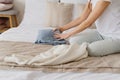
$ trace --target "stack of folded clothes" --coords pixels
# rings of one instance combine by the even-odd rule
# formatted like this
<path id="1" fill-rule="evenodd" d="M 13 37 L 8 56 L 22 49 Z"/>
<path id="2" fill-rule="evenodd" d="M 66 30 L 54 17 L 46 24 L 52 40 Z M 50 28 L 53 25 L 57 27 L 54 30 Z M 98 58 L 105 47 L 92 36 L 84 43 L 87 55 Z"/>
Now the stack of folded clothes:
<path id="1" fill-rule="evenodd" d="M 62 33 L 58 30 L 54 31 L 51 29 L 45 29 L 43 30 L 39 30 L 38 36 L 36 42 L 34 43 L 39 44 L 44 44 L 55 45 L 68 44 L 70 43 L 66 40 L 64 39 L 58 39 L 54 38 L 54 34 L 58 33 Z"/>
<path id="2" fill-rule="evenodd" d="M 0 0 L 0 11 L 3 11 L 8 10 L 12 8 L 13 8 L 13 0 Z"/>

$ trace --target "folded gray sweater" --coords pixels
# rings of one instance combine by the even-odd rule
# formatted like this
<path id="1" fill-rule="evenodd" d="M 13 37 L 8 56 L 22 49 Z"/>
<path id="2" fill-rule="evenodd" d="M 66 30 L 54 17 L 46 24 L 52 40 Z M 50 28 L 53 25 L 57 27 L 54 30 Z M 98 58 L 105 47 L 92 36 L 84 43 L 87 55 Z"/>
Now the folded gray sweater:
<path id="1" fill-rule="evenodd" d="M 63 39 L 59 40 L 61 39 L 58 39 L 54 38 L 54 34 L 58 33 L 62 33 L 58 30 L 53 31 L 52 29 L 45 29 L 43 30 L 39 30 L 37 40 L 34 42 L 37 44 L 44 44 L 55 45 L 68 44 L 69 42 L 67 40 Z"/>

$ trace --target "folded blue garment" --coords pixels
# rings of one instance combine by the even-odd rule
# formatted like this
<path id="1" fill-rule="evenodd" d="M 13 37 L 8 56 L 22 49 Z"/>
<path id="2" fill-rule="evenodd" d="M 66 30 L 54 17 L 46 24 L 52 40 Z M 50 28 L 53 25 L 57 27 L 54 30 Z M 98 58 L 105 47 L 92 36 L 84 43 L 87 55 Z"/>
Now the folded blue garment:
<path id="1" fill-rule="evenodd" d="M 60 31 L 58 30 L 54 31 L 51 29 L 46 29 L 42 30 L 39 30 L 37 40 L 34 42 L 37 44 L 44 44 L 55 45 L 68 44 L 68 41 L 64 39 L 59 40 L 55 38 L 54 37 L 55 32 L 56 33 L 60 33 Z"/>

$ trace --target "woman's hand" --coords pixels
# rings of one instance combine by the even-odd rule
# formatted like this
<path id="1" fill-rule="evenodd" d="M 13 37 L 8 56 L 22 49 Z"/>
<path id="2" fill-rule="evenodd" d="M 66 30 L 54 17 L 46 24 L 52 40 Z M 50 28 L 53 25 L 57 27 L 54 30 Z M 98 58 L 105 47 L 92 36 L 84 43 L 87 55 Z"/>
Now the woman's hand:
<path id="1" fill-rule="evenodd" d="M 58 30 L 62 33 L 64 30 L 60 27 L 58 28 L 53 29 L 53 31 L 57 31 Z"/>
<path id="2" fill-rule="evenodd" d="M 62 34 L 56 34 L 53 36 L 57 39 L 66 39 L 70 37 L 70 34 L 66 33 Z"/>

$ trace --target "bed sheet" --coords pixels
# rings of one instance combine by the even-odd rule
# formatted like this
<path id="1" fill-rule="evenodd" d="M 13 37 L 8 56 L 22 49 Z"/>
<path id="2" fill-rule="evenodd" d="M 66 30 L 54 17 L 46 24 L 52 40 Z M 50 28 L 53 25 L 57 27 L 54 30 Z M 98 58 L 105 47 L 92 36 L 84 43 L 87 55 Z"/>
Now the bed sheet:
<path id="1" fill-rule="evenodd" d="M 38 35 L 38 31 L 42 29 L 55 29 L 53 27 L 49 27 L 37 25 L 24 25 L 22 24 L 16 28 L 12 28 L 6 31 L 0 35 L 0 41 L 10 41 L 25 42 L 29 42 L 34 43 L 36 40 Z M 79 36 L 81 33 L 88 32 L 95 30 L 97 29 L 88 29 L 84 30 L 84 31 L 80 33 L 75 35 L 75 36 Z M 68 32 L 70 32 L 74 29 L 70 29 L 70 30 L 65 31 L 65 33 Z M 74 37 L 69 38 L 71 39 Z"/>
<path id="2" fill-rule="evenodd" d="M 6 31 L 0 35 L 0 41 L 12 41 L 25 42 L 30 42 L 34 43 L 37 37 L 38 31 L 41 29 L 46 29 L 50 28 L 50 29 L 52 28 L 48 27 L 37 25 L 21 25 L 16 28 L 12 28 Z"/>
<path id="3" fill-rule="evenodd" d="M 105 73 L 91 73 L 87 72 L 83 73 L 69 73 L 71 72 L 63 73 L 48 73 L 37 71 L 7 71 L 1 70 L 0 73 L 0 80 L 120 80 L 120 74 Z"/>

